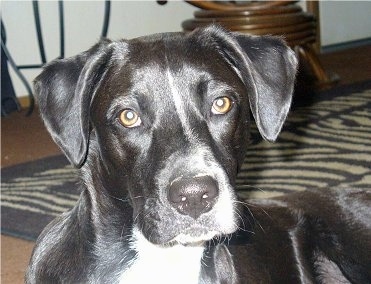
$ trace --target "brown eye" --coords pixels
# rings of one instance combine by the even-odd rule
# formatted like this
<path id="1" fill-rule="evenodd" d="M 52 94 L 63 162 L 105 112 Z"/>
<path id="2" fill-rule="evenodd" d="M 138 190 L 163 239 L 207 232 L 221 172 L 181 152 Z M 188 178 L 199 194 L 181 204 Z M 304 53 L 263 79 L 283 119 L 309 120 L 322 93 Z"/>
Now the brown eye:
<path id="1" fill-rule="evenodd" d="M 232 106 L 232 101 L 227 97 L 221 97 L 214 100 L 212 107 L 212 112 L 215 114 L 225 114 L 230 111 L 230 110 Z"/>
<path id="2" fill-rule="evenodd" d="M 119 118 L 122 125 L 128 128 L 131 128 L 139 126 L 141 124 L 141 120 L 137 113 L 134 111 L 130 109 L 125 109 L 120 113 L 120 117 Z"/>

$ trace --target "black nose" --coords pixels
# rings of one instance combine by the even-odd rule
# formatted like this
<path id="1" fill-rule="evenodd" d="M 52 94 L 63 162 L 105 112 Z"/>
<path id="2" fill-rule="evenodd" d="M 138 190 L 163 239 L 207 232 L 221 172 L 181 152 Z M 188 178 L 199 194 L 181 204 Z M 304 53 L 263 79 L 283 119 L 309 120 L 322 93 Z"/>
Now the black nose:
<path id="1" fill-rule="evenodd" d="M 198 177 L 187 177 L 178 179 L 171 183 L 168 194 L 168 199 L 172 206 L 180 213 L 184 215 L 188 215 L 196 219 L 203 213 L 208 212 L 213 206 L 218 196 L 218 188 L 215 180 L 208 176 L 202 176 Z"/>

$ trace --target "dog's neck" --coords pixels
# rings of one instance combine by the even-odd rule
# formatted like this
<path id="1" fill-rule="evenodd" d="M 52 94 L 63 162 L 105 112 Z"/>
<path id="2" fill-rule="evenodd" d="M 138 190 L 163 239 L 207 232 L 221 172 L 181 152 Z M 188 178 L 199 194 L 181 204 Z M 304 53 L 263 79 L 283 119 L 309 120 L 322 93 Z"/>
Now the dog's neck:
<path id="1" fill-rule="evenodd" d="M 148 241 L 139 230 L 134 228 L 131 242 L 131 246 L 134 251 L 136 251 L 136 256 L 131 262 L 126 270 L 122 274 L 120 278 L 120 283 L 153 283 L 174 284 L 172 283 L 187 284 L 198 283 L 201 270 L 201 262 L 204 251 L 204 247 L 202 243 L 193 246 L 188 246 L 177 244 L 170 246 L 166 246 L 156 245 Z"/>

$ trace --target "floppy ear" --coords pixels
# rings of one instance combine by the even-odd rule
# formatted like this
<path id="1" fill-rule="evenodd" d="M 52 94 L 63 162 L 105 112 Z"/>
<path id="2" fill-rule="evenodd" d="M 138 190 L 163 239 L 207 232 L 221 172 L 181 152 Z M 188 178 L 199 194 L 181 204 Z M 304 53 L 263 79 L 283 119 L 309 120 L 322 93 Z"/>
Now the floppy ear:
<path id="1" fill-rule="evenodd" d="M 56 60 L 47 65 L 42 72 L 35 80 L 34 85 L 35 93 L 41 115 L 48 130 L 54 140 L 60 147 L 72 164 L 79 168 L 84 163 L 87 153 L 89 137 L 89 113 L 90 103 L 107 69 L 112 51 L 110 51 L 109 45 L 110 41 L 104 40 L 97 44 L 87 51 L 73 57 L 66 59 Z"/>
<path id="2" fill-rule="evenodd" d="M 212 26 L 205 30 L 215 41 L 220 52 L 236 71 L 246 87 L 249 95 L 250 107 L 260 133 L 264 139 L 271 141 L 276 140 L 288 113 L 292 99 L 298 62 L 294 52 L 287 46 L 283 40 L 277 37 L 265 36 L 253 36 L 237 33 L 230 33 L 218 27 Z"/>

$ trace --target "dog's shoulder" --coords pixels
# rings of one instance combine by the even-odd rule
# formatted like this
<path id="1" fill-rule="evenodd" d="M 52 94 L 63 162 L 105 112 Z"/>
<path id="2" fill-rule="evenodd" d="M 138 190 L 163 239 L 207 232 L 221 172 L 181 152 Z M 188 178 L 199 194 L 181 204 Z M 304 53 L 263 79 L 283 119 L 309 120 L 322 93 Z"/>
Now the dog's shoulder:
<path id="1" fill-rule="evenodd" d="M 92 226 L 88 220 L 89 217 L 83 207 L 87 206 L 83 193 L 75 207 L 59 216 L 46 226 L 38 238 L 36 245 L 33 251 L 31 262 L 27 272 L 26 279 L 26 283 L 41 283 L 45 281 L 49 282 L 53 280 L 56 282 L 72 280 L 75 281 L 77 279 L 83 281 L 82 276 L 87 274 L 90 267 L 85 264 L 89 262 L 89 258 L 93 261 L 92 248 L 94 241 L 91 236 L 87 235 L 81 236 L 87 231 L 80 227 Z"/>

